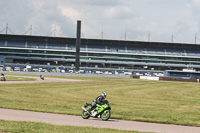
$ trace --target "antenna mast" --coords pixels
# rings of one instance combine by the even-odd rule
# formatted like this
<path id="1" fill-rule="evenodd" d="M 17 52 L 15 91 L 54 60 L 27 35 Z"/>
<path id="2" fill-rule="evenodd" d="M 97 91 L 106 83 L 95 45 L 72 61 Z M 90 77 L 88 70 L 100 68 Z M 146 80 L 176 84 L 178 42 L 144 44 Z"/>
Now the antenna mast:
<path id="1" fill-rule="evenodd" d="M 197 33 L 195 33 L 195 45 L 197 41 Z"/>
<path id="2" fill-rule="evenodd" d="M 56 37 L 56 26 L 55 24 L 54 31 L 54 37 Z"/>
<path id="3" fill-rule="evenodd" d="M 125 41 L 126 39 L 127 33 L 125 31 Z"/>
<path id="4" fill-rule="evenodd" d="M 8 22 L 6 25 L 6 35 L 8 32 Z"/>
<path id="5" fill-rule="evenodd" d="M 101 39 L 103 39 L 103 28 L 101 34 Z"/>
<path id="6" fill-rule="evenodd" d="M 32 26 L 31 24 L 30 31 L 30 35 L 32 35 Z"/>
<path id="7" fill-rule="evenodd" d="M 150 31 L 148 34 L 148 42 L 150 42 Z"/>

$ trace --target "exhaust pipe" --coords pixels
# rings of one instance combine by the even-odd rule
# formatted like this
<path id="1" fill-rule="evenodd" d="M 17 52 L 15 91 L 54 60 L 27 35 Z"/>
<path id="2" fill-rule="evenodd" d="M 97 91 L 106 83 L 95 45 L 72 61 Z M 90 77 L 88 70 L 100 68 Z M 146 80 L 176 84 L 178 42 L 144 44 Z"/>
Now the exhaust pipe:
<path id="1" fill-rule="evenodd" d="M 83 107 L 80 107 L 85 111 L 91 116 L 91 115 L 88 110 Z"/>
<path id="2" fill-rule="evenodd" d="M 87 109 L 83 108 L 85 107 L 80 107 L 85 111 L 88 112 Z"/>

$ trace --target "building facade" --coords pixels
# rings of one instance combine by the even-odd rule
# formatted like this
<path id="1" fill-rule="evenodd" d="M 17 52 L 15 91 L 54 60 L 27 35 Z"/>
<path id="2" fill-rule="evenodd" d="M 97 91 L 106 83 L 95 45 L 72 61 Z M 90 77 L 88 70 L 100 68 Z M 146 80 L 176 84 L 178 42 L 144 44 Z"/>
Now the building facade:
<path id="1" fill-rule="evenodd" d="M 85 39 L 81 39 L 80 56 L 80 67 L 89 68 L 98 68 L 136 70 L 181 70 L 185 68 L 190 68 L 200 70 L 200 45 L 194 44 L 171 43 L 153 42 L 131 41 L 115 40 L 93 39 Z M 61 66 L 65 66 L 74 67 L 75 63 L 76 53 L 76 38 L 47 37 L 43 36 L 37 36 L 15 35 L 10 35 L 0 34 L 0 65 L 5 64 L 26 64 L 33 65 Z"/>

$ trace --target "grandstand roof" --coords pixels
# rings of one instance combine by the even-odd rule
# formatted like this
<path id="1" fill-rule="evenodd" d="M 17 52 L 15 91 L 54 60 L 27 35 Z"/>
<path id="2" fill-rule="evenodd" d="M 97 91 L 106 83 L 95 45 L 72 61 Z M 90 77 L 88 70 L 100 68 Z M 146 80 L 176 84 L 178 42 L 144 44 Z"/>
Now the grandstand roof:
<path id="1" fill-rule="evenodd" d="M 89 44 L 106 45 L 124 46 L 128 46 L 145 47 L 153 47 L 166 48 L 183 49 L 191 49 L 200 50 L 200 45 L 198 44 L 177 43 L 157 42 L 137 41 L 117 40 L 113 40 L 97 39 L 92 39 L 82 38 L 81 41 L 82 44 Z M 22 41 L 35 41 L 42 42 L 47 43 L 45 42 L 58 43 L 69 43 L 76 44 L 76 38 L 58 37 L 39 36 L 17 35 L 4 34 L 0 34 L 0 40 L 5 40 Z"/>

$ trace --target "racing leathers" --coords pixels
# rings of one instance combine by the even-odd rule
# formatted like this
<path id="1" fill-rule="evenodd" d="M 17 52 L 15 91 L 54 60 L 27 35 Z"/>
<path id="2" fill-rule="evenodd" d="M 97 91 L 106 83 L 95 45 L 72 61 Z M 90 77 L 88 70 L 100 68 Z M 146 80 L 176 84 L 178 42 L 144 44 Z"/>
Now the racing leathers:
<path id="1" fill-rule="evenodd" d="M 91 104 L 91 108 L 88 109 L 88 110 L 90 114 L 90 111 L 94 109 L 96 107 L 96 103 L 97 104 L 103 105 L 102 104 L 105 99 L 101 94 L 100 96 L 99 96 L 94 100 L 93 100 Z"/>

